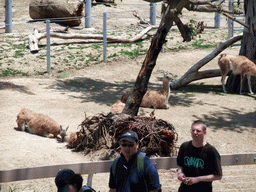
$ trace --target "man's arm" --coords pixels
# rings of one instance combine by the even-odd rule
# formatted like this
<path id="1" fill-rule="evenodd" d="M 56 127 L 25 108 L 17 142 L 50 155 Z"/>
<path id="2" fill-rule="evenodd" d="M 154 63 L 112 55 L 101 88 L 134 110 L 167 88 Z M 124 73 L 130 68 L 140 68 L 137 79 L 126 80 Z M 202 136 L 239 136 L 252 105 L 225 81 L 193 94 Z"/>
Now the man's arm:
<path id="1" fill-rule="evenodd" d="M 202 182 L 211 182 L 216 180 L 220 180 L 222 179 L 222 175 L 215 175 L 211 174 L 211 175 L 200 176 L 196 177 L 186 177 L 185 180 L 185 184 L 190 185 L 197 184 L 195 183 Z"/>
<path id="2" fill-rule="evenodd" d="M 177 174 L 177 176 L 178 180 L 183 181 L 181 182 L 185 183 L 185 179 L 186 177 L 182 170 L 182 167 L 178 167 Z"/>
<path id="3" fill-rule="evenodd" d="M 116 189 L 110 188 L 109 192 L 116 192 Z"/>

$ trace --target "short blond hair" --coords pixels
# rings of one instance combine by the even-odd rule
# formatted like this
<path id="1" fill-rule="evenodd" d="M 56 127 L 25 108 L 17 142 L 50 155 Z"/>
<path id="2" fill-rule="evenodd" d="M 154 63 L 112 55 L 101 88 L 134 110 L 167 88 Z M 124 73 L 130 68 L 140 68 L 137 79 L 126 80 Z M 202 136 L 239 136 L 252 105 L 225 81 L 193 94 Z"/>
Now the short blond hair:
<path id="1" fill-rule="evenodd" d="M 206 131 L 207 126 L 205 122 L 202 120 L 197 120 L 193 122 L 191 126 L 192 127 L 195 125 L 201 125 L 204 131 Z"/>

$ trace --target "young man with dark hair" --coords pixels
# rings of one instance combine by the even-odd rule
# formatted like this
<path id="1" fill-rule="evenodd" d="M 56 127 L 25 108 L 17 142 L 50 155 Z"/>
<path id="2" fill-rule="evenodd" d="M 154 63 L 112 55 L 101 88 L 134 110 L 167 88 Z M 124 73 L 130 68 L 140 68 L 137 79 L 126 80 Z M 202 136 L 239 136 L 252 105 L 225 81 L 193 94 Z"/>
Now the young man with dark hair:
<path id="1" fill-rule="evenodd" d="M 192 141 L 189 141 L 182 144 L 179 151 L 177 159 L 177 163 L 179 167 L 178 170 L 178 179 L 182 182 L 179 188 L 179 192 L 212 192 L 212 182 L 216 180 L 220 180 L 222 177 L 222 172 L 220 156 L 217 150 L 211 145 L 204 140 L 206 133 L 206 126 L 205 122 L 201 120 L 197 120 L 192 123 L 191 130 Z"/>

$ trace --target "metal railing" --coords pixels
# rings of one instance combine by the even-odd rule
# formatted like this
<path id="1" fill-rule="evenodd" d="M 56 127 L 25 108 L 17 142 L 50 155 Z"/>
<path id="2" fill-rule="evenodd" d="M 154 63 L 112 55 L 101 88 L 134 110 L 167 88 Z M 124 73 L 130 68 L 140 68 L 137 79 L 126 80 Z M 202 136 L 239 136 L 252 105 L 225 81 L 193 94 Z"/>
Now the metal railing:
<path id="1" fill-rule="evenodd" d="M 70 164 L 53 165 L 36 167 L 31 167 L 15 169 L 5 170 L 0 170 L 0 183 L 29 180 L 39 179 L 46 178 L 55 177 L 57 173 L 60 169 L 68 168 L 73 170 L 77 173 L 84 174 L 88 174 L 87 181 L 87 185 L 91 186 L 93 174 L 104 173 L 108 173 L 113 160 L 107 160 L 105 161 L 100 161 Z M 244 154 L 231 154 L 221 155 L 221 162 L 222 166 L 231 166 L 252 165 L 256 165 L 256 153 L 246 153 Z M 170 179 L 170 171 L 164 173 L 169 175 L 167 177 L 162 175 L 165 174 L 160 170 L 168 170 L 175 169 L 171 171 L 176 174 L 175 170 L 177 167 L 176 161 L 176 157 L 162 157 L 160 158 L 151 158 L 156 165 L 159 170 L 160 174 L 160 181 L 164 183 L 164 188 L 169 188 L 165 184 L 169 182 L 161 181 L 167 178 L 172 182 L 176 179 Z M 225 175 L 223 180 L 225 180 L 224 182 L 220 181 L 218 185 L 224 185 L 229 182 L 229 185 L 239 185 L 239 182 L 231 183 L 234 181 L 229 181 L 225 178 L 236 177 L 240 176 L 229 170 L 229 175 Z M 243 177 L 247 175 L 239 175 Z"/>

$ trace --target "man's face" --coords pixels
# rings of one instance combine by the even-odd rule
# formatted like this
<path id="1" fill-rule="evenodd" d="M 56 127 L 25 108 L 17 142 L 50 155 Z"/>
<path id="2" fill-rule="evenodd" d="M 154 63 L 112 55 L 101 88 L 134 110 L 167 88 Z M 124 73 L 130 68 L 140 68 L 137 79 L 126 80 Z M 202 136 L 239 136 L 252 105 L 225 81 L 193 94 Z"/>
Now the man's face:
<path id="1" fill-rule="evenodd" d="M 194 141 L 198 141 L 199 142 L 204 140 L 204 136 L 206 135 L 206 130 L 203 130 L 203 129 L 202 125 L 193 125 L 191 129 L 191 134 L 192 138 Z"/>
<path id="2" fill-rule="evenodd" d="M 122 154 L 124 155 L 127 160 L 129 159 L 137 152 L 138 148 L 138 142 L 132 142 L 134 143 L 124 140 L 120 142 L 121 150 Z"/>

